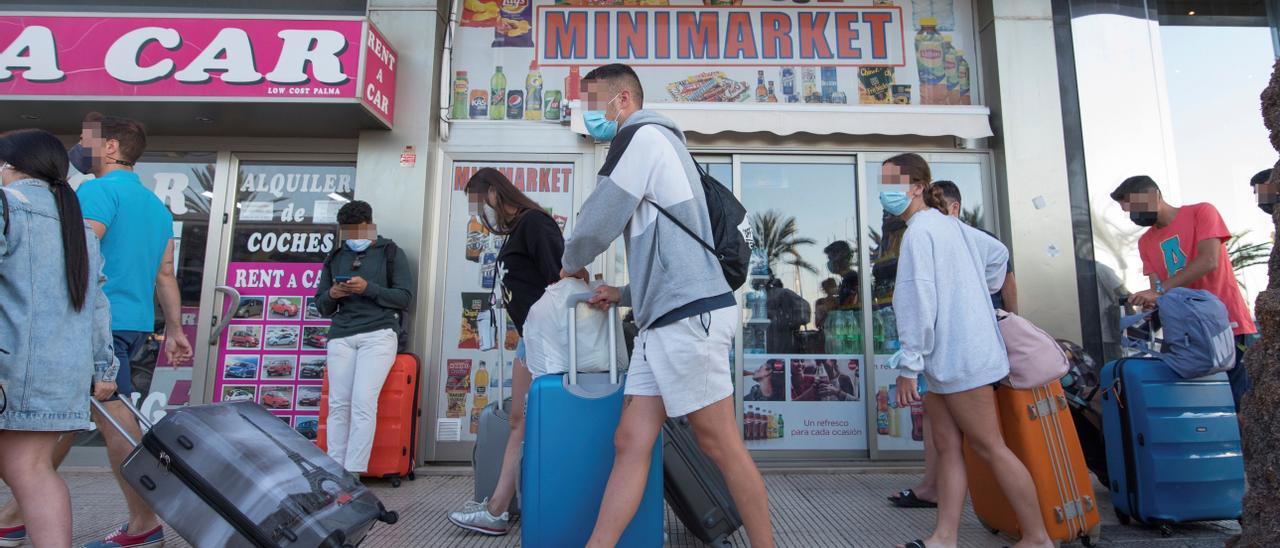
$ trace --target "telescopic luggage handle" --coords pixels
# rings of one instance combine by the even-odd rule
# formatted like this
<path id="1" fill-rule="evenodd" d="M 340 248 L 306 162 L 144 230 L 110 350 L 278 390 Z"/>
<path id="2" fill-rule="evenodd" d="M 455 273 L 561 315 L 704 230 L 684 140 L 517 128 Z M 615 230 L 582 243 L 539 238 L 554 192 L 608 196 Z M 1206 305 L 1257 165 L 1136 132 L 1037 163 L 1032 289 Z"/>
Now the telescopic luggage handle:
<path id="1" fill-rule="evenodd" d="M 569 328 L 568 332 L 569 338 L 569 385 L 576 385 L 578 373 L 577 368 L 577 338 L 576 309 L 577 305 L 588 302 L 595 295 L 591 293 L 577 293 L 568 297 L 567 306 Z M 616 326 L 618 313 L 616 304 L 610 304 L 608 308 L 608 343 L 610 384 L 618 384 L 618 368 L 616 352 L 617 338 Z"/>
<path id="2" fill-rule="evenodd" d="M 140 444 L 140 440 L 135 440 L 123 427 L 114 416 L 109 413 L 102 402 L 91 396 L 90 401 L 91 405 L 107 420 L 107 422 L 129 442 L 131 446 L 136 447 Z M 153 423 L 140 412 L 124 395 L 120 395 L 119 402 L 123 404 L 139 421 L 144 430 L 152 429 Z"/>

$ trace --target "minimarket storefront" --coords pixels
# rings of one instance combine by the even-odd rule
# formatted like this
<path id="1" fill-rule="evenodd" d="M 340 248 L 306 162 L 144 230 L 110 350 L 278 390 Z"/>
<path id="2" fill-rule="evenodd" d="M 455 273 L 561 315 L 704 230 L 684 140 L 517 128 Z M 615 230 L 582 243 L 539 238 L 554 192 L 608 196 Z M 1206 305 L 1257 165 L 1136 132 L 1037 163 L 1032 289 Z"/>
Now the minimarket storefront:
<path id="1" fill-rule="evenodd" d="M 371 201 L 384 220 L 383 233 L 399 240 L 414 261 L 419 260 L 421 205 L 407 215 L 386 204 L 425 194 L 426 165 L 417 162 L 415 150 L 430 147 L 427 126 L 396 129 L 394 120 L 429 110 L 430 94 L 412 91 L 397 98 L 397 76 L 433 78 L 432 35 L 413 28 L 425 45 L 406 37 L 403 45 L 422 47 L 428 54 L 404 59 L 372 19 L 380 19 L 400 39 L 416 17 L 432 23 L 430 14 L 367 13 L 363 2 L 347 16 L 295 13 L 268 0 L 256 14 L 220 13 L 214 4 L 207 13 L 108 15 L 112 6 L 103 3 L 103 13 L 29 13 L 0 15 L 0 115 L 6 129 L 35 126 L 56 132 L 70 144 L 79 138 L 80 122 L 90 110 L 137 119 L 149 127 L 148 149 L 134 170 L 174 215 L 175 266 L 182 297 L 182 326 L 196 353 L 192 364 L 168 364 L 163 352 L 137 357 L 143 364 L 154 360 L 154 374 L 142 377 L 140 409 L 154 418 L 170 407 L 196 403 L 241 400 L 256 400 L 305 435 L 315 437 L 329 323 L 311 305 L 322 260 L 335 243 L 337 208 L 355 198 Z M 89 464 L 101 464 L 98 442 L 86 435 L 88 447 L 76 451 Z M 156 349 L 164 326 L 157 324 Z"/>
<path id="2" fill-rule="evenodd" d="M 435 267 L 432 276 L 431 360 L 440 364 L 426 409 L 431 421 L 428 460 L 468 461 L 481 407 L 499 395 L 499 377 L 507 387 L 516 335 L 509 325 L 503 364 L 496 353 L 478 351 L 475 317 L 489 306 L 496 243 L 469 209 L 463 186 L 479 167 L 496 167 L 552 214 L 568 236 L 609 147 L 585 137 L 576 85 L 590 68 L 615 61 L 635 66 L 645 88 L 646 107 L 670 116 L 685 130 L 691 150 L 712 175 L 732 189 L 749 210 L 762 259 L 738 295 L 743 317 L 733 353 L 737 408 L 744 438 L 758 460 L 831 460 L 918 458 L 921 447 L 921 408 L 899 408 L 891 399 L 897 374 L 885 365 L 897 347 L 891 306 L 897 245 L 905 225 L 884 216 L 877 197 L 880 162 L 898 152 L 919 152 L 931 162 L 936 180 L 954 180 L 963 193 L 966 220 L 998 232 L 994 153 L 983 144 L 993 134 L 980 77 L 975 7 L 969 0 L 876 2 L 875 6 L 787 4 L 749 0 L 728 5 L 681 0 L 613 2 L 607 8 L 546 1 L 511 3 L 469 1 L 456 15 L 441 83 L 450 96 L 441 107 L 444 126 L 436 190 Z M 626 281 L 625 256 L 621 240 L 589 270 L 615 285 Z"/>

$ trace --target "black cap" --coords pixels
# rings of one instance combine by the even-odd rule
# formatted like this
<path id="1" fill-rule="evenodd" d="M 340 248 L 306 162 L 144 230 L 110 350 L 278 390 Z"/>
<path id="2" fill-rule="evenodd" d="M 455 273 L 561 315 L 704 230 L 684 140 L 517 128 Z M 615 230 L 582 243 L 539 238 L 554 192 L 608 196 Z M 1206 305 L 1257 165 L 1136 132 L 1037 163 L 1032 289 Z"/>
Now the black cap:
<path id="1" fill-rule="evenodd" d="M 1259 172 L 1252 177 L 1250 183 L 1251 187 L 1255 187 L 1259 185 L 1264 184 L 1271 178 L 1272 169 L 1268 168 Z"/>

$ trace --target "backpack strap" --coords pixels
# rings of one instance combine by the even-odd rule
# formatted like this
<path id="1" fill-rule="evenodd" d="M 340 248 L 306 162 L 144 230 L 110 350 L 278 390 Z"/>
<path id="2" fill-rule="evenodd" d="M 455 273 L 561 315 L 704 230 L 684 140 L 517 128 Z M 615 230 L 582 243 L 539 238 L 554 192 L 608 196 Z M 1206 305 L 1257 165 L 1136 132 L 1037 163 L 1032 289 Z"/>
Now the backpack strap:
<path id="1" fill-rule="evenodd" d="M 9 233 L 10 218 L 7 191 L 0 189 L 0 216 L 3 220 L 3 229 L 2 234 L 7 237 Z"/>

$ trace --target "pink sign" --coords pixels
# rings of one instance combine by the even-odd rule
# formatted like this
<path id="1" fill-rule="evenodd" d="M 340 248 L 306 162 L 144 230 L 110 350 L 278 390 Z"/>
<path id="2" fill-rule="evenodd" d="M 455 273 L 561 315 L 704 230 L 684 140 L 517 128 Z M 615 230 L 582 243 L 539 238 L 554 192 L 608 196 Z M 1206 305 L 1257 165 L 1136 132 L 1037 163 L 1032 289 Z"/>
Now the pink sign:
<path id="1" fill-rule="evenodd" d="M 377 29 L 369 24 L 365 40 L 363 70 L 364 77 L 361 101 L 368 109 L 390 126 L 393 119 L 396 82 L 396 70 L 397 56 Z"/>
<path id="2" fill-rule="evenodd" d="M 365 102 L 390 125 L 394 90 L 395 54 L 383 38 L 370 28 L 369 43 L 362 47 L 365 19 L 292 19 L 74 16 L 0 16 L 0 95 L 41 97 L 62 96 L 124 98 L 276 99 L 286 101 Z M 374 61 L 382 71 L 380 82 L 371 75 L 364 80 L 378 85 L 359 90 L 361 60 Z"/>
<path id="3" fill-rule="evenodd" d="M 240 304 L 220 341 L 214 401 L 257 401 L 310 437 L 315 435 L 314 429 L 306 428 L 317 420 L 321 387 L 327 366 L 328 319 L 320 316 L 314 301 L 322 265 L 318 263 L 257 263 L 233 262 L 228 265 L 227 284 L 237 289 L 241 296 Z"/>

